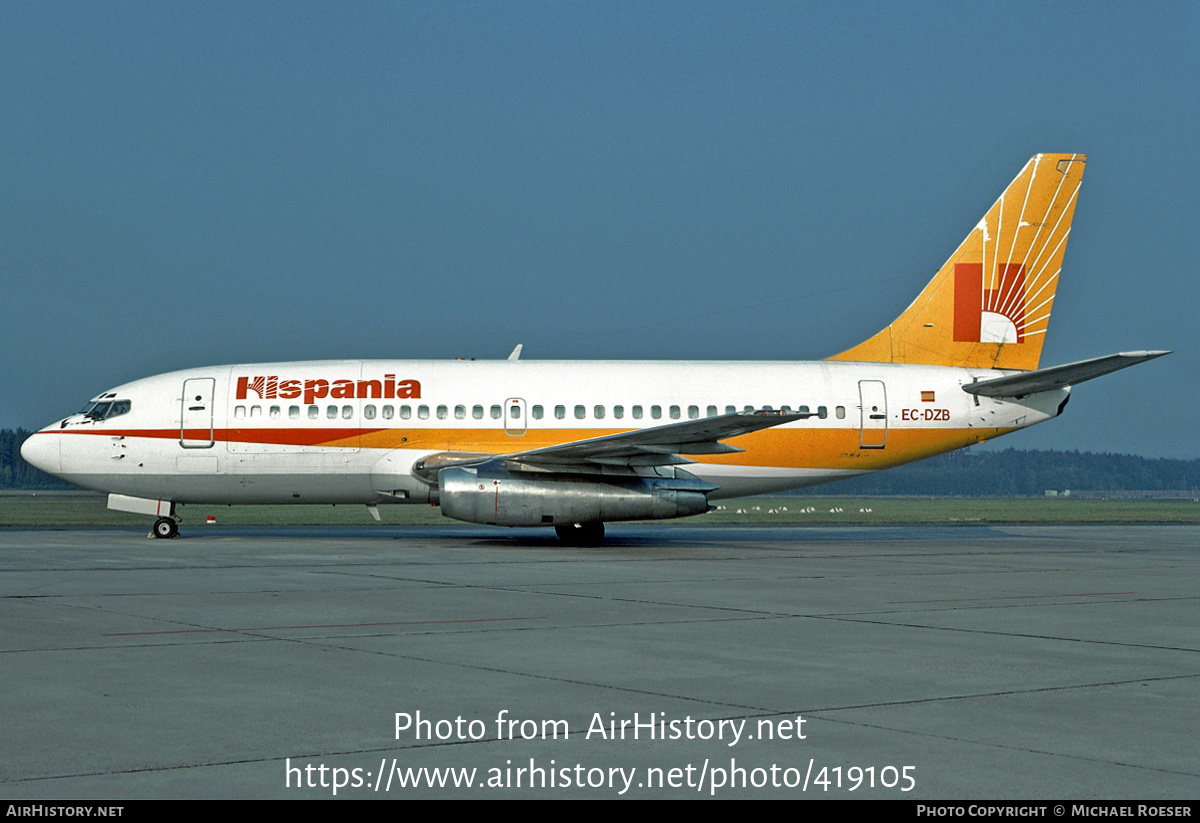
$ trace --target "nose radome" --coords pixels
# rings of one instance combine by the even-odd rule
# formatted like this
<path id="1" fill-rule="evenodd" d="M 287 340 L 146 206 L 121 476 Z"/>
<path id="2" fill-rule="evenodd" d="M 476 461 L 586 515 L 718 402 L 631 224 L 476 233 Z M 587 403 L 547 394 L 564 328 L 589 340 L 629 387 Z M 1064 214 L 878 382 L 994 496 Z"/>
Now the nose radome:
<path id="1" fill-rule="evenodd" d="M 21 456 L 26 462 L 47 473 L 56 474 L 61 471 L 60 450 L 60 437 L 43 433 L 34 433 L 23 442 L 21 448 Z"/>

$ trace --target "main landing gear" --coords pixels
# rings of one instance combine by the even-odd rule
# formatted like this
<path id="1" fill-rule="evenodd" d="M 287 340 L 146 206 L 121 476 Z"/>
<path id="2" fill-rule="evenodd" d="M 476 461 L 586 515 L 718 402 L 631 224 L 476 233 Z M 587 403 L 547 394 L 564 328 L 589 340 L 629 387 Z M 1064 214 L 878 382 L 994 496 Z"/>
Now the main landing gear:
<path id="1" fill-rule="evenodd" d="M 150 536 L 160 539 L 168 539 L 177 537 L 179 532 L 178 525 L 178 521 L 172 517 L 160 517 L 155 523 L 152 529 Z"/>
<path id="2" fill-rule="evenodd" d="M 598 546 L 603 543 L 605 530 L 603 522 L 588 522 L 590 523 L 560 524 L 555 526 L 556 535 L 567 545 L 578 546 Z"/>

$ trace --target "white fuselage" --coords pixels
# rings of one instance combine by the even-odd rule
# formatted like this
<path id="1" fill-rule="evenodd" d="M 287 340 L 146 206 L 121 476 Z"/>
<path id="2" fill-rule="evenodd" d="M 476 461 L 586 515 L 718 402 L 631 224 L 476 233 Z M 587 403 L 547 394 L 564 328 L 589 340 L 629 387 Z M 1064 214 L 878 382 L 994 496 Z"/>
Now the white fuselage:
<path id="1" fill-rule="evenodd" d="M 504 454 L 737 411 L 771 408 L 807 411 L 812 417 L 728 439 L 738 453 L 694 456 L 686 471 L 719 487 L 712 498 L 767 492 L 819 483 L 896 465 L 974 443 L 1054 417 L 1059 413 L 1070 389 L 1043 392 L 1021 399 L 981 397 L 963 392 L 962 385 L 1008 374 L 998 370 L 847 362 L 402 361 L 348 360 L 240 365 L 184 370 L 124 384 L 96 399 L 124 405 L 104 419 L 77 414 L 34 434 L 22 451 L 33 464 L 80 485 L 111 493 L 183 503 L 377 503 L 430 501 L 430 484 L 412 472 L 418 460 L 442 453 Z"/>

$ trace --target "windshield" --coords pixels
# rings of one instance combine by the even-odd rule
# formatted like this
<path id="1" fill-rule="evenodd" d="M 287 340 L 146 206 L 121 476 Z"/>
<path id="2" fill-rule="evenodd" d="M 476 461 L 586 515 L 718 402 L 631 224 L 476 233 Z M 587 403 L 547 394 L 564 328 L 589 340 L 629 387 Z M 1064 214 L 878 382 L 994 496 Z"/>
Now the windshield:
<path id="1" fill-rule="evenodd" d="M 102 420 L 126 414 L 131 410 L 131 400 L 102 400 L 98 401 L 90 401 L 78 412 L 94 420 Z"/>

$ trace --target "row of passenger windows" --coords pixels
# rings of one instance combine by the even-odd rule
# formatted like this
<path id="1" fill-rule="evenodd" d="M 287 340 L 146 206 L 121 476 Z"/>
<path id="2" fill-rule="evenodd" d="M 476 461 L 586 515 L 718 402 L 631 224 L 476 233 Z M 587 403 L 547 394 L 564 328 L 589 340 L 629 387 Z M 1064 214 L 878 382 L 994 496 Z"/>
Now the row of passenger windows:
<path id="1" fill-rule="evenodd" d="M 628 418 L 638 420 L 647 418 L 655 420 L 664 419 L 664 407 L 659 405 L 626 407 L 622 405 L 607 406 L 599 404 L 590 407 L 580 404 L 571 408 L 572 419 L 583 420 L 589 419 L 602 420 L 609 416 L 617 420 Z M 362 409 L 363 419 L 370 420 L 381 418 L 389 421 L 398 415 L 399 419 L 412 419 L 415 407 L 406 404 L 395 407 L 391 404 L 384 404 L 378 408 L 373 404 L 365 404 Z M 427 405 L 415 406 L 416 419 L 430 419 L 431 413 L 437 419 L 468 419 L 468 407 L 462 404 L 453 406 L 439 405 L 432 409 Z M 701 407 L 697 405 L 686 406 L 670 405 L 665 408 L 665 418 L 673 420 L 701 418 Z M 330 404 L 323 409 L 325 419 L 354 419 L 354 406 Z M 293 405 L 286 408 L 289 419 L 301 419 L 305 414 L 310 419 L 321 419 L 322 407 L 310 404 L 304 412 L 301 406 Z M 239 405 L 234 408 L 234 417 L 238 419 L 263 417 L 264 407 Z M 704 409 L 704 418 L 738 412 L 737 406 L 727 404 L 721 412 L 717 405 L 707 405 Z M 505 416 L 503 407 L 498 403 L 486 408 L 488 418 L 499 420 Z M 552 412 L 554 420 L 568 419 L 568 406 L 555 405 Z M 475 405 L 469 409 L 470 418 L 477 420 L 485 419 L 485 406 Z M 531 405 L 530 415 L 535 421 L 545 418 L 545 408 L 541 405 Z M 273 405 L 267 408 L 266 416 L 271 419 L 282 418 L 282 407 Z M 511 404 L 508 414 L 509 419 L 520 420 L 522 412 L 519 404 Z M 829 417 L 828 407 L 822 405 L 817 407 L 815 414 L 820 420 Z M 845 419 L 845 406 L 836 406 L 833 413 L 837 419 Z M 760 408 L 773 411 L 771 406 L 759 407 L 748 405 L 743 407 L 743 412 L 753 412 Z M 812 414 L 808 405 L 797 406 L 794 411 L 803 414 Z M 785 405 L 778 408 L 781 413 L 792 413 L 793 408 Z"/>

